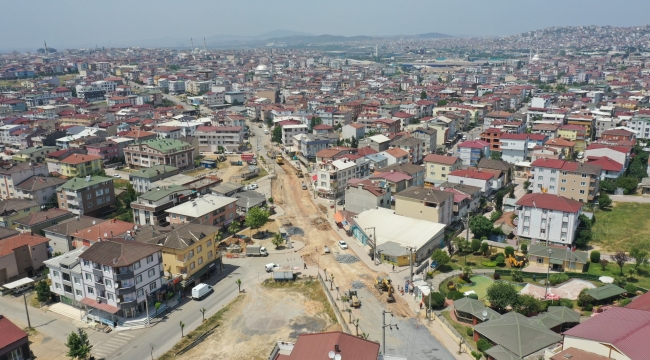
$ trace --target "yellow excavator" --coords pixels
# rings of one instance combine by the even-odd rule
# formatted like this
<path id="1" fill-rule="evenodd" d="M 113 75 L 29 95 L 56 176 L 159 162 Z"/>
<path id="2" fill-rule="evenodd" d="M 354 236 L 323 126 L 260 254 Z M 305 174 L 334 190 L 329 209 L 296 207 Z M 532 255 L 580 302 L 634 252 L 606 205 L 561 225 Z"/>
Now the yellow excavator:
<path id="1" fill-rule="evenodd" d="M 381 292 L 388 292 L 387 301 L 388 302 L 390 303 L 395 302 L 394 293 L 395 291 L 390 279 L 387 277 L 377 277 L 376 280 L 376 285 L 377 289 Z"/>

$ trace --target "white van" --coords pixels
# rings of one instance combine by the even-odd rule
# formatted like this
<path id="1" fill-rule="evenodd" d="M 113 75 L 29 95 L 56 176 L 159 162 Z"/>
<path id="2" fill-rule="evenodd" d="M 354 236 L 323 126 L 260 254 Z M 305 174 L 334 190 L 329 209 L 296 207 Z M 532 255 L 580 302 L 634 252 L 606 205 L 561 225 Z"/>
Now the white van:
<path id="1" fill-rule="evenodd" d="M 584 152 L 580 152 L 578 153 L 576 158 L 579 159 L 583 159 L 584 157 Z"/>
<path id="2" fill-rule="evenodd" d="M 201 299 L 213 291 L 213 289 L 210 285 L 204 284 L 202 283 L 192 288 L 192 298 L 195 300 L 199 300 Z"/>

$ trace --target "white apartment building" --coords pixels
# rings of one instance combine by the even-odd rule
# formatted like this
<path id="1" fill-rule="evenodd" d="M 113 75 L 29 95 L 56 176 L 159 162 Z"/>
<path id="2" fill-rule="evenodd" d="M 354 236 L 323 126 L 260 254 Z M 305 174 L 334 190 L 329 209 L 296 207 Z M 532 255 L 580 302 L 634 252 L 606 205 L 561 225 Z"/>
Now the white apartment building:
<path id="1" fill-rule="evenodd" d="M 65 253 L 59 256 L 44 261 L 44 265 L 48 267 L 49 271 L 48 277 L 52 283 L 50 290 L 58 297 L 60 302 L 79 308 L 83 308 L 81 301 L 85 296 L 85 292 L 82 277 L 79 255 L 85 251 L 88 247 L 82 247 Z"/>
<path id="2" fill-rule="evenodd" d="M 4 126 L 0 126 L 0 142 L 7 145 L 11 144 L 13 139 L 11 134 L 16 131 L 23 129 L 27 129 L 28 127 L 29 126 L 21 125 L 2 125 Z"/>
<path id="3" fill-rule="evenodd" d="M 295 135 L 308 133 L 308 126 L 303 124 L 296 125 L 286 125 L 282 126 L 282 142 L 284 146 L 289 146 L 293 145 L 293 138 Z"/>
<path id="4" fill-rule="evenodd" d="M 25 163 L 12 163 L 11 166 L 4 168 L 0 168 L 0 199 L 18 198 L 18 191 L 15 187 L 33 176 L 49 176 L 48 166 L 45 164 L 33 163 L 35 164 Z"/>
<path id="5" fill-rule="evenodd" d="M 185 83 L 185 81 L 181 80 L 169 80 L 168 85 L 169 93 L 174 94 L 184 93 L 186 88 Z"/>
<path id="6" fill-rule="evenodd" d="M 516 204 L 519 212 L 517 222 L 517 235 L 526 238 L 531 238 L 533 242 L 540 241 L 548 242 L 560 245 L 570 246 L 574 241 L 579 223 L 579 217 L 581 213 L 582 203 L 562 196 L 544 193 L 530 193 L 522 197 Z"/>
<path id="7" fill-rule="evenodd" d="M 203 103 L 207 106 L 216 105 L 220 105 L 224 104 L 225 100 L 225 92 L 208 92 L 204 94 L 203 95 Z"/>
<path id="8" fill-rule="evenodd" d="M 131 318 L 147 311 L 145 302 L 149 297 L 150 305 L 162 297 L 157 293 L 162 284 L 164 271 L 162 261 L 162 252 L 161 247 L 117 238 L 96 243 L 79 255 L 84 292 L 84 298 L 79 302 L 93 309 L 88 312 L 88 318 L 101 321 L 108 320 L 116 321 L 117 317 Z"/>
<path id="9" fill-rule="evenodd" d="M 629 120 L 627 127 L 636 132 L 636 137 L 640 139 L 650 139 L 650 116 L 636 116 Z"/>
<path id="10" fill-rule="evenodd" d="M 198 126 L 195 133 L 199 140 L 199 151 L 213 152 L 218 150 L 220 146 L 224 147 L 227 150 L 236 150 L 244 143 L 243 129 L 245 128 L 238 126 Z"/>
<path id="11" fill-rule="evenodd" d="M 115 82 L 111 81 L 99 80 L 101 81 L 96 81 L 91 83 L 91 85 L 100 89 L 106 92 L 107 93 L 115 91 L 117 85 Z"/>
<path id="12" fill-rule="evenodd" d="M 500 139 L 501 147 L 501 159 L 506 162 L 513 164 L 519 162 L 526 161 L 528 153 L 528 141 L 529 139 L 528 134 L 515 134 L 505 133 L 501 135 Z"/>
<path id="13" fill-rule="evenodd" d="M 365 158 L 358 158 L 356 162 L 345 158 L 319 164 L 319 168 L 317 171 L 316 190 L 321 197 L 330 198 L 338 198 L 344 195 L 348 181 L 354 178 L 366 178 L 369 174 L 369 167 L 370 161 Z"/>

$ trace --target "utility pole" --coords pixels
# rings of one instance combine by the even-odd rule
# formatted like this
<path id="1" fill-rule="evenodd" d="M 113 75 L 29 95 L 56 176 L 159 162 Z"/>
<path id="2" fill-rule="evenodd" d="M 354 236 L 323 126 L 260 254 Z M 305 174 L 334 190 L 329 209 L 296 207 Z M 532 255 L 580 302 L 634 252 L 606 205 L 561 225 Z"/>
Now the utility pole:
<path id="1" fill-rule="evenodd" d="M 417 252 L 417 247 L 407 247 L 410 253 L 409 261 L 410 267 L 410 281 L 413 282 L 414 272 L 414 266 L 413 255 L 414 251 Z"/>
<path id="2" fill-rule="evenodd" d="M 373 259 L 376 265 L 377 263 L 377 247 L 376 228 L 374 227 L 370 227 L 368 228 L 363 229 L 366 230 L 373 230 Z"/>
<path id="3" fill-rule="evenodd" d="M 149 294 L 148 290 L 145 290 L 145 296 L 146 294 L 145 303 L 147 315 L 147 321 L 145 322 L 145 326 L 148 326 L 150 322 L 149 315 L 148 303 L 149 299 Z"/>
<path id="4" fill-rule="evenodd" d="M 23 292 L 24 304 L 25 307 L 28 324 L 28 328 L 31 329 L 31 324 L 28 309 L 26 298 L 26 292 Z"/>
<path id="5" fill-rule="evenodd" d="M 386 320 L 385 315 L 390 313 L 391 317 L 395 316 L 389 311 L 384 311 L 386 310 L 382 311 L 383 319 L 383 323 L 382 328 L 383 332 L 382 353 L 382 354 L 386 355 L 386 333 L 385 329 L 388 327 L 392 330 L 393 325 L 398 331 L 399 329 L 397 324 L 386 324 Z"/>
<path id="6" fill-rule="evenodd" d="M 469 242 L 469 213 L 467 213 L 466 222 L 466 242 Z M 465 254 L 465 265 L 467 265 L 467 254 Z"/>

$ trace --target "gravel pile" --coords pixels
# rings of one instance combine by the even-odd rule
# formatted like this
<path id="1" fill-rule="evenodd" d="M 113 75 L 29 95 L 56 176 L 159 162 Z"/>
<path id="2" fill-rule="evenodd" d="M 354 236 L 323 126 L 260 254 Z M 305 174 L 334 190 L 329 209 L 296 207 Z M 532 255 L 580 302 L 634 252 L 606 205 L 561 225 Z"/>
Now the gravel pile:
<path id="1" fill-rule="evenodd" d="M 286 229 L 286 231 L 287 235 L 292 236 L 302 236 L 304 235 L 304 231 L 301 228 L 297 227 L 290 227 Z"/>
<path id="2" fill-rule="evenodd" d="M 356 256 L 345 254 L 340 254 L 342 255 L 337 255 L 335 259 L 336 259 L 337 262 L 342 263 L 350 264 L 359 261 L 359 257 L 358 259 Z"/>
<path id="3" fill-rule="evenodd" d="M 365 288 L 365 285 L 360 281 L 354 281 L 351 283 L 351 287 L 354 289 L 361 289 Z"/>

